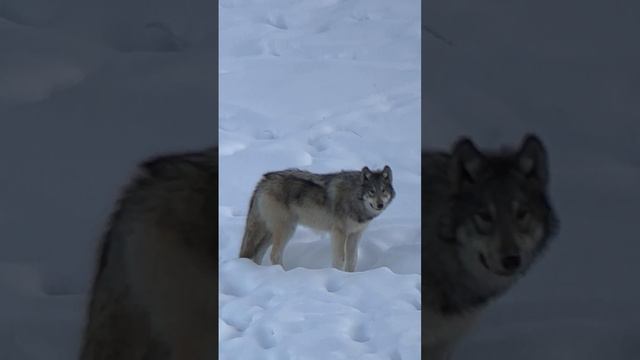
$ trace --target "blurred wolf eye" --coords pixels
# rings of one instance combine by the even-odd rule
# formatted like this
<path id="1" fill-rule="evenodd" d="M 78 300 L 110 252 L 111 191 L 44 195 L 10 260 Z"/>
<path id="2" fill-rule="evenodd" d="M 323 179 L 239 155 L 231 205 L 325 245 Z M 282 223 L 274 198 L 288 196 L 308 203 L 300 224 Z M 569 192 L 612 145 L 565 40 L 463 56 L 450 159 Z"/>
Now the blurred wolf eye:
<path id="1" fill-rule="evenodd" d="M 371 196 L 375 195 L 375 191 L 373 190 L 369 190 L 368 194 Z"/>

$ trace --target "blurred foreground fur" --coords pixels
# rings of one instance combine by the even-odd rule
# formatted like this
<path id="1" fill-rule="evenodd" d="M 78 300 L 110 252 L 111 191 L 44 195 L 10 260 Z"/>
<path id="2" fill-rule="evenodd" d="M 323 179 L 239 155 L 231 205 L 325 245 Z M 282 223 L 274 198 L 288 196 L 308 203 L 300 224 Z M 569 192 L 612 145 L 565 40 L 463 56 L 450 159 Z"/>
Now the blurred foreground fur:
<path id="1" fill-rule="evenodd" d="M 217 148 L 211 148 L 202 152 L 161 156 L 143 163 L 139 168 L 139 173 L 124 191 L 111 218 L 103 239 L 91 294 L 80 357 L 81 360 L 200 360 L 216 358 L 216 328 L 218 324 L 215 314 L 217 303 L 216 211 L 217 207 Z"/>

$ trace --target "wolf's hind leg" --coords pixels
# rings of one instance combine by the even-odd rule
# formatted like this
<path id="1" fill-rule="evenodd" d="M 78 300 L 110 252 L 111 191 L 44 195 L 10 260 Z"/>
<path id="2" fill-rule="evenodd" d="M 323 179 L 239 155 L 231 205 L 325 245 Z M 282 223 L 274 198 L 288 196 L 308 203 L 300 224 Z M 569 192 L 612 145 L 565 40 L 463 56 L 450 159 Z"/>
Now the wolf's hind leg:
<path id="1" fill-rule="evenodd" d="M 273 244 L 270 256 L 272 264 L 282 265 L 282 254 L 287 243 L 292 236 L 297 225 L 297 218 L 291 211 L 288 205 L 282 202 L 282 199 L 277 198 L 266 193 L 260 200 L 258 207 L 264 223 L 266 231 L 266 235 L 271 235 L 267 238 L 263 239 L 263 243 L 267 244 L 263 248 L 259 248 L 257 252 L 263 255 L 269 244 Z"/>
<path id="2" fill-rule="evenodd" d="M 272 227 L 271 231 L 273 244 L 270 256 L 272 264 L 277 265 L 282 265 L 282 258 L 284 249 L 288 241 L 289 241 L 293 234 L 297 225 L 296 222 L 290 219 L 282 219 L 276 225 Z M 266 251 L 266 247 L 264 250 Z"/>
<path id="3" fill-rule="evenodd" d="M 257 248 L 254 255 L 251 259 L 257 264 L 261 264 L 263 260 L 265 254 L 269 246 L 272 245 L 272 239 L 271 234 L 265 234 L 264 238 L 258 243 Z"/>

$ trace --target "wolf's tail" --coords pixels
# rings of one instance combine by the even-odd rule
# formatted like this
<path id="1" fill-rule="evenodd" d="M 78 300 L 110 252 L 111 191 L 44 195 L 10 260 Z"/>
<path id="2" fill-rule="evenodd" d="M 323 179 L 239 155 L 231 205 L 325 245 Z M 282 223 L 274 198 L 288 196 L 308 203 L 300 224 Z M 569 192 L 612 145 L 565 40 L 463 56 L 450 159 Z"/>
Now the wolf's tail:
<path id="1" fill-rule="evenodd" d="M 263 256 L 269 244 L 270 234 L 264 221 L 261 217 L 257 208 L 256 204 L 258 193 L 257 188 L 253 194 L 250 203 L 246 223 L 245 230 L 240 250 L 239 257 L 244 258 L 249 258 L 258 264 L 260 264 Z"/>

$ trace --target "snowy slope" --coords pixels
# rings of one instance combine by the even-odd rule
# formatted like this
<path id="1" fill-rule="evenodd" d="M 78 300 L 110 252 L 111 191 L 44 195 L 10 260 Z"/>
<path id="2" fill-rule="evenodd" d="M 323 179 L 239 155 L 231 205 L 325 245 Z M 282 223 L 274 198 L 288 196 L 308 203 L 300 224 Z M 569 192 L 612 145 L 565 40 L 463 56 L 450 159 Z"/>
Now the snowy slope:
<path id="1" fill-rule="evenodd" d="M 271 1 L 222 1 L 220 11 L 220 102 L 219 133 L 220 155 L 220 246 L 220 359 L 418 359 L 420 338 L 420 40 L 419 0 L 393 1 L 297 1 L 275 0 Z M 331 268 L 329 236 L 300 227 L 284 252 L 284 268 L 269 265 L 268 251 L 262 266 L 237 258 L 250 195 L 263 172 L 295 167 L 317 172 L 331 172 L 343 169 L 380 168 L 386 164 L 392 166 L 397 197 L 389 208 L 369 226 L 361 242 L 357 273 L 348 274 Z"/>
<path id="2" fill-rule="evenodd" d="M 513 291 L 493 305 L 473 333 L 462 345 L 456 360 L 518 359 L 522 360 L 607 359 L 623 360 L 640 359 L 640 313 L 637 309 L 640 300 L 638 252 L 640 248 L 636 232 L 640 200 L 638 189 L 640 182 L 640 124 L 637 119 L 640 112 L 640 73 L 637 67 L 640 51 L 637 40 L 640 6 L 634 1 L 584 1 L 478 2 L 462 0 L 446 1 L 425 1 L 425 25 L 447 40 L 440 40 L 427 32 L 423 33 L 426 58 L 422 69 L 427 79 L 422 90 L 427 117 L 422 127 L 425 143 L 433 147 L 447 147 L 460 134 L 472 135 L 480 145 L 495 147 L 519 142 L 524 131 L 538 132 L 547 144 L 551 163 L 551 193 L 562 223 L 560 233 L 544 257 Z"/>
<path id="3" fill-rule="evenodd" d="M 156 152 L 198 149 L 216 142 L 215 107 L 215 48 L 214 3 L 207 1 L 155 1 L 152 8 L 146 1 L 66 0 L 2 0 L 0 4 L 0 162 L 3 166 L 0 176 L 0 360 L 66 360 L 75 359 L 97 242 L 116 195 L 137 162 Z"/>

